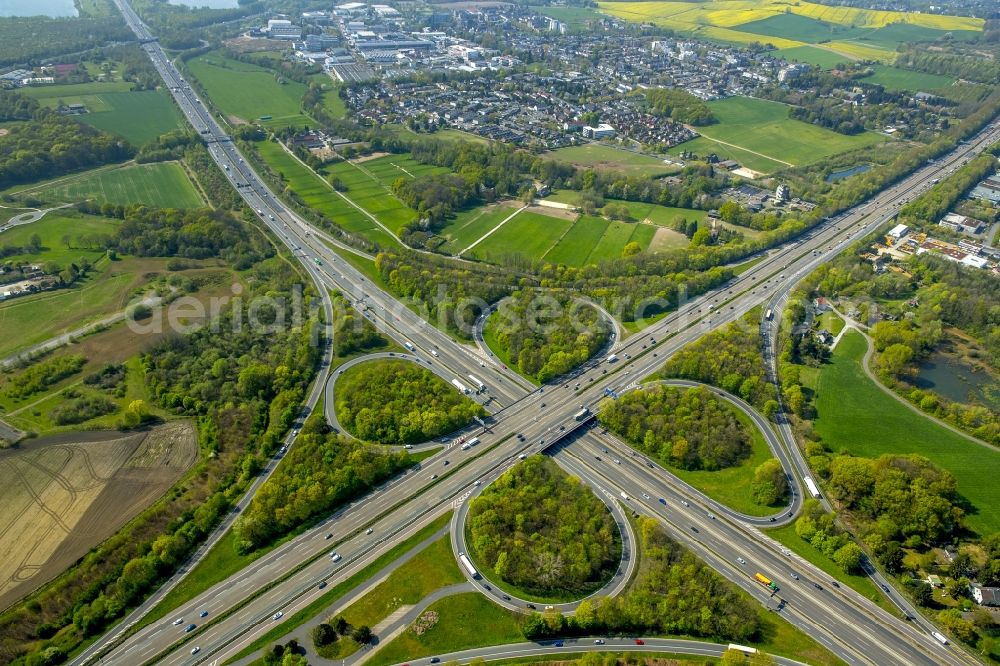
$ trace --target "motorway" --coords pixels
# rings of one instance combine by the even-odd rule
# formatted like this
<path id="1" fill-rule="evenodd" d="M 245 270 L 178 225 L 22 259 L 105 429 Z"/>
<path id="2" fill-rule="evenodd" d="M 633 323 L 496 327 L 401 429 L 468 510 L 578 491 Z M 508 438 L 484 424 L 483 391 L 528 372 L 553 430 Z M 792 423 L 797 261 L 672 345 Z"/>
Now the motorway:
<path id="1" fill-rule="evenodd" d="M 88 657 L 99 653 L 107 663 L 201 663 L 227 658 L 273 625 L 272 616 L 279 611 L 287 614 L 318 596 L 318 581 L 338 582 L 437 516 L 462 503 L 477 480 L 487 484 L 521 456 L 540 452 L 582 425 L 572 418 L 582 404 L 594 410 L 608 388 L 619 391 L 658 368 L 667 357 L 710 330 L 736 320 L 758 304 L 786 291 L 804 274 L 883 222 L 924 185 L 999 138 L 997 128 L 987 128 L 979 136 L 861 205 L 812 230 L 787 245 L 767 252 L 765 258 L 719 289 L 681 305 L 677 311 L 615 346 L 620 362 L 593 361 L 581 368 L 567 384 L 533 389 L 510 370 L 490 364 L 484 379 L 500 406 L 478 446 L 465 453 L 448 448 L 423 461 L 422 465 L 334 515 L 319 527 L 287 543 L 180 608 L 175 615 L 207 625 L 187 636 L 168 619 L 149 625 L 131 636 L 100 640 Z M 211 154 L 251 208 L 292 251 L 314 280 L 345 293 L 378 329 L 400 343 L 410 342 L 423 363 L 441 364 L 459 378 L 484 371 L 490 359 L 460 345 L 375 286 L 332 251 L 330 243 L 342 251 L 357 252 L 333 241 L 321 242 L 303 220 L 283 207 L 254 173 L 124 0 L 115 0 L 191 124 L 208 140 Z M 836 597 L 801 591 L 788 602 L 786 616 L 850 663 L 876 663 L 937 664 L 969 663 L 963 652 L 934 643 L 926 633 L 887 615 L 852 591 L 841 588 Z M 743 521 L 704 519 L 697 541 L 709 549 L 737 543 L 762 566 L 784 561 L 783 550 Z M 710 562 L 729 578 L 741 583 L 744 573 L 734 570 L 726 550 Z M 643 480 L 632 471 L 603 480 L 610 486 L 639 487 Z M 793 440 L 782 438 L 799 480 L 805 468 Z M 670 525 L 672 516 L 657 506 L 643 508 Z M 325 554 L 333 546 L 344 558 L 334 565 Z M 189 654 L 192 644 L 202 647 L 196 656 Z M 196 619 L 202 609 L 210 612 L 204 621 Z M 687 526 L 674 526 L 682 534 Z"/>

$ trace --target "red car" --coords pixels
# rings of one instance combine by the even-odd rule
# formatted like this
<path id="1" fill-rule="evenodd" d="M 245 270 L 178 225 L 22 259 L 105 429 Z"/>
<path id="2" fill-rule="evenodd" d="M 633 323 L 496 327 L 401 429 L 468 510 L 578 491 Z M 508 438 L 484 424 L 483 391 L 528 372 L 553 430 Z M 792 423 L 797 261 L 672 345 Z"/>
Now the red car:
<path id="1" fill-rule="evenodd" d="M 635 642 L 636 645 L 645 645 L 644 641 L 641 639 L 636 639 Z"/>

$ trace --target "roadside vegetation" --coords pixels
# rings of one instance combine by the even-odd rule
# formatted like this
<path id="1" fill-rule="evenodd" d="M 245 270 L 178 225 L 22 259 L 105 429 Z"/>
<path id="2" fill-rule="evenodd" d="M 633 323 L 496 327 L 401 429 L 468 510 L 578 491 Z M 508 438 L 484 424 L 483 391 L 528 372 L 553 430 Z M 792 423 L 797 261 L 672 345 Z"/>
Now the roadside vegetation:
<path id="1" fill-rule="evenodd" d="M 760 351 L 757 323 L 759 312 L 754 310 L 741 320 L 714 331 L 687 345 L 669 359 L 660 370 L 659 375 L 664 378 L 676 378 L 694 380 L 717 386 L 743 399 L 769 417 L 777 412 L 778 406 L 773 385 L 768 381 L 763 357 Z"/>
<path id="2" fill-rule="evenodd" d="M 523 290 L 502 303 L 486 322 L 484 336 L 491 343 L 495 343 L 497 354 L 524 375 L 543 383 L 565 374 L 585 362 L 604 347 L 613 332 L 613 324 L 592 306 L 574 300 L 565 295 L 551 295 L 533 290 Z"/>
<path id="3" fill-rule="evenodd" d="M 477 416 L 482 417 L 487 415 L 482 406 L 463 395 L 432 372 L 408 361 L 385 359 L 360 364 L 347 369 L 337 378 L 336 399 L 337 418 L 348 431 L 363 440 L 385 444 L 414 444 L 429 440 L 467 425 Z"/>
<path id="4" fill-rule="evenodd" d="M 563 472 L 552 459 L 541 456 L 532 456 L 506 472 L 471 503 L 467 523 L 467 535 L 472 558 L 491 578 L 495 578 L 530 597 L 573 599 L 584 596 L 603 585 L 617 569 L 621 555 L 621 538 L 612 516 L 602 501 L 578 479 Z"/>
<path id="5" fill-rule="evenodd" d="M 230 499 L 240 494 L 264 456 L 272 454 L 296 414 L 317 360 L 317 348 L 307 343 L 317 322 L 307 319 L 301 327 L 277 332 L 254 326 L 235 327 L 234 315 L 247 322 L 247 303 L 257 294 L 290 295 L 292 286 L 304 280 L 286 261 L 272 257 L 273 247 L 252 229 L 226 211 L 163 211 L 147 209 L 130 212 L 129 218 L 108 239 L 115 252 L 139 255 L 222 258 L 239 269 L 247 288 L 237 316 L 232 303 L 223 309 L 217 327 L 202 327 L 187 335 L 161 339 L 141 355 L 141 361 L 134 366 L 155 413 L 196 419 L 201 458 L 176 487 L 50 583 L 0 615 L 0 630 L 7 639 L 0 646 L 1 661 L 56 659 L 73 651 L 82 641 L 101 632 L 169 576 L 228 510 Z M 290 307 L 291 298 L 272 301 L 276 308 Z M 84 407 L 69 400 L 65 409 Z M 290 311 L 273 314 L 290 318 Z"/>

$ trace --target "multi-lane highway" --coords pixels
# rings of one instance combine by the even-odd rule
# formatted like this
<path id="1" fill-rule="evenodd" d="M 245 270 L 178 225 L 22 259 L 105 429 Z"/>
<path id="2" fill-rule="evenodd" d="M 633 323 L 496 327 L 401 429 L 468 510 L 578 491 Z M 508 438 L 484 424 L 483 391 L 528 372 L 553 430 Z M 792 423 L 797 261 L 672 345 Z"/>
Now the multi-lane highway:
<path id="1" fill-rule="evenodd" d="M 422 363 L 438 364 L 459 378 L 475 373 L 486 382 L 500 406 L 479 446 L 466 451 L 451 447 L 424 461 L 421 466 L 338 513 L 321 526 L 279 548 L 177 610 L 174 615 L 201 626 L 189 635 L 166 618 L 130 636 L 102 639 L 86 657 L 100 654 L 106 663 L 201 663 L 229 657 L 280 620 L 271 619 L 279 610 L 286 616 L 320 594 L 320 581 L 339 582 L 400 540 L 467 498 L 476 481 L 487 483 L 522 456 L 543 450 L 581 426 L 572 418 L 582 405 L 595 409 L 607 389 L 622 390 L 659 367 L 667 357 L 709 330 L 734 321 L 759 304 L 781 296 L 804 274 L 880 224 L 933 178 L 939 177 L 1000 137 L 994 127 L 864 203 L 766 255 L 724 287 L 681 305 L 678 310 L 638 334 L 615 344 L 619 362 L 595 361 L 583 367 L 569 383 L 532 390 L 523 380 L 488 357 L 455 342 L 367 280 L 333 251 L 358 252 L 331 239 L 320 240 L 319 233 L 277 200 L 249 166 L 125 1 L 115 0 L 189 121 L 205 137 L 214 160 L 269 229 L 290 248 L 316 283 L 342 291 L 355 303 L 364 302 L 363 315 L 400 344 L 409 343 Z M 869 663 L 878 654 L 878 663 L 957 664 L 968 661 L 963 654 L 935 643 L 926 632 L 889 616 L 850 590 L 839 588 L 836 598 L 790 584 L 785 616 L 850 663 Z M 734 568 L 728 557 L 737 547 L 763 566 L 787 562 L 784 550 L 744 521 L 692 517 L 693 525 L 679 524 L 671 512 L 658 503 L 643 507 L 692 545 L 727 577 L 744 584 L 744 572 Z M 568 463 L 619 492 L 634 491 L 647 481 L 633 471 L 607 474 L 584 464 L 585 456 Z M 798 480 L 807 469 L 787 431 L 782 440 Z M 335 564 L 327 553 L 334 548 L 343 558 Z"/>

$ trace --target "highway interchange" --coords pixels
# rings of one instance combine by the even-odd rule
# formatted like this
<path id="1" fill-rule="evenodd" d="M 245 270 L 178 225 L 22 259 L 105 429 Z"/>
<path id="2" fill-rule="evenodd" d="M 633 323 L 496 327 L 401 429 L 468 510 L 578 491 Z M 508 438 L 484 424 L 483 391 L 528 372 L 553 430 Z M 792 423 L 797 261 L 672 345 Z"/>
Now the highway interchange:
<path id="1" fill-rule="evenodd" d="M 170 664 L 221 663 L 271 628 L 278 610 L 288 616 L 320 595 L 319 582 L 337 583 L 363 568 L 386 550 L 469 498 L 522 457 L 555 447 L 554 458 L 587 482 L 614 495 L 626 492 L 631 509 L 657 518 L 680 540 L 725 576 L 771 607 L 784 600 L 780 614 L 851 664 L 961 664 L 978 662 L 957 647 L 939 645 L 919 623 L 902 621 L 846 587 L 833 588 L 830 578 L 762 534 L 749 520 L 736 517 L 658 468 L 636 461 L 620 443 L 572 419 L 582 404 L 595 410 L 608 388 L 621 392 L 656 370 L 670 355 L 711 330 L 737 320 L 761 303 L 778 304 L 804 275 L 892 217 L 897 207 L 999 138 L 1000 131 L 994 126 L 864 203 L 774 250 L 717 290 L 691 300 L 636 335 L 615 341 L 616 364 L 603 359 L 591 361 L 563 383 L 535 388 L 491 357 L 460 345 L 373 284 L 333 251 L 358 252 L 322 235 L 280 203 L 246 163 L 240 153 L 124 0 L 115 0 L 189 121 L 207 140 L 212 157 L 250 207 L 299 260 L 313 280 L 329 314 L 327 288 L 339 290 L 356 303 L 363 301 L 362 314 L 396 342 L 413 344 L 417 359 L 462 379 L 472 373 L 484 380 L 501 408 L 494 413 L 480 445 L 465 452 L 450 445 L 411 470 L 177 609 L 174 614 L 127 635 L 119 627 L 73 663 L 141 664 L 155 661 Z M 779 438 L 796 488 L 791 506 L 780 514 L 782 522 L 795 516 L 803 501 L 801 478 L 809 472 L 786 424 L 779 424 Z M 307 414 L 322 398 L 330 361 L 327 348 L 319 378 L 306 403 Z M 758 570 L 777 580 L 782 590 L 773 598 L 752 578 Z M 621 453 L 621 466 L 596 460 L 599 450 L 614 447 Z M 203 625 L 189 635 L 171 623 L 175 616 Z M 763 322 L 768 358 L 772 362 L 773 331 Z M 328 555 L 334 548 L 343 558 L 335 564 Z M 131 615 L 127 625 L 137 621 L 141 613 Z"/>

